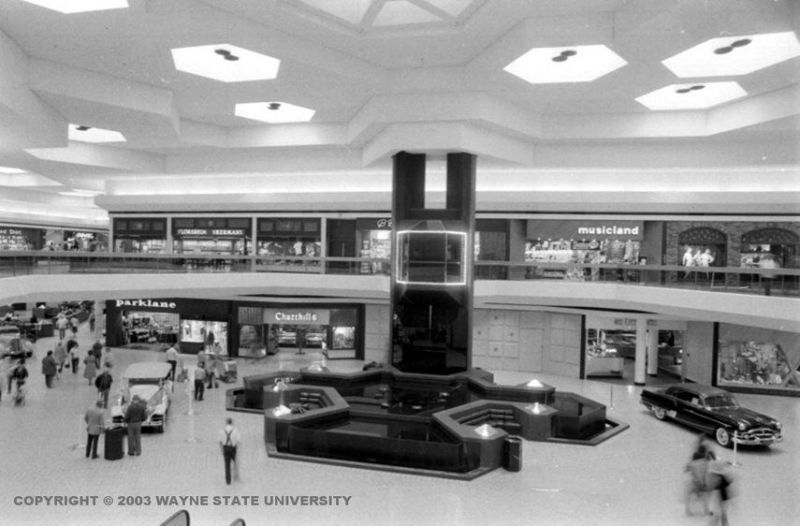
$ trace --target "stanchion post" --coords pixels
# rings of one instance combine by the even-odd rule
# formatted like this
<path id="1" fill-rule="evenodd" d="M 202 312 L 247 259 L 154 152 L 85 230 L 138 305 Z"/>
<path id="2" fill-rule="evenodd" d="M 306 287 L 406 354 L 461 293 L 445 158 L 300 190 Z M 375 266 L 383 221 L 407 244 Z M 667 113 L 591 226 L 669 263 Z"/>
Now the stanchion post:
<path id="1" fill-rule="evenodd" d="M 733 442 L 733 460 L 731 464 L 734 467 L 738 467 L 741 465 L 737 462 L 738 440 L 738 431 L 734 429 Z"/>
<path id="2" fill-rule="evenodd" d="M 613 385 L 609 385 L 609 400 L 610 400 L 609 404 L 609 408 L 612 408 L 612 410 L 614 406 L 613 397 Z"/>

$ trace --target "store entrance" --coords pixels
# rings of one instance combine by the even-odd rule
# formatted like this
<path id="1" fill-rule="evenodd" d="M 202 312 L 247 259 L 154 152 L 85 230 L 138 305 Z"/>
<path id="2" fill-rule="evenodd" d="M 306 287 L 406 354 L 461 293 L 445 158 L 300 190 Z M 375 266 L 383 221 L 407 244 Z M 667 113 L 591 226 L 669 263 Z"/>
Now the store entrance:
<path id="1" fill-rule="evenodd" d="M 585 372 L 587 378 L 623 381 L 622 383 L 633 384 L 635 380 L 636 347 L 637 341 L 635 330 L 619 329 L 593 329 L 587 329 Z M 683 373 L 683 354 L 684 330 L 660 330 L 653 328 L 658 331 L 657 347 L 658 347 L 656 373 L 648 376 L 655 376 L 670 381 L 681 377 Z"/>

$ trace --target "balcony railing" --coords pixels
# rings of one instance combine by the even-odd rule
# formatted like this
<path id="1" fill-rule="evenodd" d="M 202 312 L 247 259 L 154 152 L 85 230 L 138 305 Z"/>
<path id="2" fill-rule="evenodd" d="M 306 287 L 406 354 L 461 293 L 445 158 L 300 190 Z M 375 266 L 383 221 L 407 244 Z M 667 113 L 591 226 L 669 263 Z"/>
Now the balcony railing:
<path id="1" fill-rule="evenodd" d="M 24 276 L 41 274 L 176 273 L 233 272 L 269 272 L 318 273 L 338 275 L 389 275 L 391 271 L 390 259 L 331 257 L 278 257 L 250 256 L 138 254 L 117 253 L 40 251 L 20 252 L 0 252 L 0 277 Z M 799 296 L 800 269 L 764 269 L 729 267 L 690 268 L 672 265 L 583 264 L 563 263 L 516 263 L 501 261 L 476 261 L 474 278 L 488 280 L 562 280 L 586 283 L 615 283 L 628 285 L 665 287 L 723 292 L 769 294 L 783 296 Z"/>

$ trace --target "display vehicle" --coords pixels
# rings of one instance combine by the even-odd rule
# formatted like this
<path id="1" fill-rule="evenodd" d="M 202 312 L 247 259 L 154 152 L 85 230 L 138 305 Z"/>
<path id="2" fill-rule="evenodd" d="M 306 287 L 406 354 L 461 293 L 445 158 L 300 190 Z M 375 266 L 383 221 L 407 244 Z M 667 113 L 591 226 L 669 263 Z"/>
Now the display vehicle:
<path id="1" fill-rule="evenodd" d="M 697 384 L 678 384 L 659 389 L 643 389 L 640 400 L 659 420 L 671 419 L 715 437 L 718 444 L 724 447 L 730 447 L 735 443 L 743 445 L 770 445 L 782 440 L 781 423 L 768 416 L 740 406 L 732 394 L 719 388 Z"/>
<path id="2" fill-rule="evenodd" d="M 142 428 L 152 428 L 160 432 L 165 430 L 167 414 L 170 404 L 170 394 L 172 390 L 172 382 L 169 378 L 171 373 L 171 365 L 164 362 L 140 362 L 129 365 L 123 374 L 121 392 L 116 396 L 111 409 L 112 421 L 116 426 L 124 423 L 124 415 L 133 397 L 137 395 L 146 402 L 146 418 L 142 423 Z"/>
<path id="3" fill-rule="evenodd" d="M 8 357 L 15 359 L 32 357 L 34 348 L 32 343 L 26 338 L 22 337 L 20 330 L 16 325 L 9 324 L 0 326 L 0 360 Z"/>

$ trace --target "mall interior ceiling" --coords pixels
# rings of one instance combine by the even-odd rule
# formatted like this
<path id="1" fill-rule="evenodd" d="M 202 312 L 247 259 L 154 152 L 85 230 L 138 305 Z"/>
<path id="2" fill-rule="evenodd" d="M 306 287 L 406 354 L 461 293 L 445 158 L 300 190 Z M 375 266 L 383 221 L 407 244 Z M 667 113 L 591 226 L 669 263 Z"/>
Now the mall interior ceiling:
<path id="1" fill-rule="evenodd" d="M 390 207 L 392 155 L 400 151 L 427 153 L 431 192 L 441 185 L 445 152 L 462 151 L 478 155 L 477 211 L 676 213 L 797 213 L 800 200 L 799 153 L 800 2 L 789 0 L 542 0 L 537 2 L 494 0 L 370 0 L 326 2 L 311 0 L 105 0 L 103 10 L 70 12 L 47 0 L 5 0 L 0 7 L 0 217 L 4 222 L 107 228 L 109 212 L 282 211 L 387 211 Z"/>

